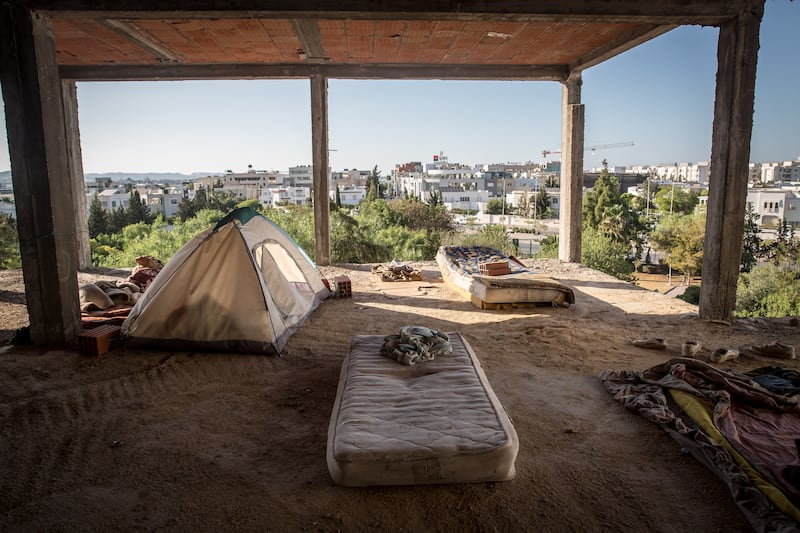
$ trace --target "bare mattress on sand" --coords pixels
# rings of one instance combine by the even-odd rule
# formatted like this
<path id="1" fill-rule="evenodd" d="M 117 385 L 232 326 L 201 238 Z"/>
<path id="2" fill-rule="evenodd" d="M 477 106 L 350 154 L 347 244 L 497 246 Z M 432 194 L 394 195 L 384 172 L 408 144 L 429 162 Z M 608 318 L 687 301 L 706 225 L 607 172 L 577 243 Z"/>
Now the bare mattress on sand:
<path id="1" fill-rule="evenodd" d="M 453 354 L 411 366 L 403 365 L 379 354 L 385 336 L 375 335 L 354 336 L 349 353 L 343 363 L 328 433 L 327 456 L 328 469 L 337 484 L 349 486 L 396 485 L 503 481 L 513 479 L 519 443 L 512 423 L 490 385 L 473 350 L 459 333 L 449 333 Z"/>

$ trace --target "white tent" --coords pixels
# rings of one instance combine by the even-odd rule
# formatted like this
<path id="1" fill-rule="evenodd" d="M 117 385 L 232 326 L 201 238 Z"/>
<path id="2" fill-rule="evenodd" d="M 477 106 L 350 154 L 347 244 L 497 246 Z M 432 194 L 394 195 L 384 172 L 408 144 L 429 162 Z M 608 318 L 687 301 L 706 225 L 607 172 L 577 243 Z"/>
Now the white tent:
<path id="1" fill-rule="evenodd" d="M 215 226 L 198 235 L 179 250 L 164 267 L 133 308 L 122 326 L 123 338 L 128 345 L 144 345 L 168 349 L 251 352 L 279 354 L 291 334 L 330 293 L 315 265 L 300 247 L 279 227 L 250 208 L 241 208 L 233 211 Z"/>

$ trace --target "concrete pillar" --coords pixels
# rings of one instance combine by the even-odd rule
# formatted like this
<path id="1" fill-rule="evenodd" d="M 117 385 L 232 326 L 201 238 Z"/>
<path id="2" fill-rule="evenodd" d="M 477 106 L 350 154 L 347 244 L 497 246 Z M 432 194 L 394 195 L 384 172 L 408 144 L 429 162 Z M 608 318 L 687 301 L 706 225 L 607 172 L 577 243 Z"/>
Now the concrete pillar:
<path id="1" fill-rule="evenodd" d="M 759 8 L 743 13 L 720 27 L 718 42 L 718 64 L 712 136 L 709 191 L 699 312 L 702 318 L 732 320 L 736 302 L 736 293 L 742 248 L 754 103 L 754 94 L 760 23 L 763 13 L 763 3 Z"/>
<path id="2" fill-rule="evenodd" d="M 330 225 L 329 216 L 330 212 L 328 171 L 329 163 L 327 78 L 319 75 L 311 76 L 312 155 L 313 159 L 313 196 L 315 235 L 315 262 L 319 265 L 330 265 Z"/>
<path id="3" fill-rule="evenodd" d="M 84 269 L 92 265 L 91 252 L 89 239 L 87 206 L 80 140 L 78 113 L 77 88 L 74 81 L 62 81 L 62 91 L 64 102 L 65 132 L 67 143 L 67 152 L 69 160 L 69 179 L 75 205 L 75 220 L 78 269 Z"/>
<path id="4" fill-rule="evenodd" d="M 70 184 L 63 102 L 51 21 L 48 16 L 24 8 L 15 3 L 2 3 L 0 7 L 0 77 L 4 99 L 12 175 L 17 209 L 19 238 L 31 335 L 34 344 L 72 346 L 81 327 L 77 282 L 77 262 L 75 220 L 76 209 Z"/>
<path id="5" fill-rule="evenodd" d="M 562 94 L 562 129 L 561 154 L 559 257 L 560 261 L 581 262 L 582 191 L 583 185 L 584 106 L 580 104 L 582 80 L 580 74 L 571 76 L 563 83 Z"/>

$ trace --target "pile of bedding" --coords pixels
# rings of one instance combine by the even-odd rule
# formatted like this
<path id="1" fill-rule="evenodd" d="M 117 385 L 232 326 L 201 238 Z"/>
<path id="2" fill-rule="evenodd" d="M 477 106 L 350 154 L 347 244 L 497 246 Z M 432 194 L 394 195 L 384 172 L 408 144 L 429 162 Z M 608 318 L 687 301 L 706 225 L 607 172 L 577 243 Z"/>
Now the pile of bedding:
<path id="1" fill-rule="evenodd" d="M 783 368 L 759 369 L 743 374 L 720 370 L 704 362 L 689 358 L 676 358 L 642 372 L 630 371 L 606 371 L 599 375 L 610 394 L 627 408 L 658 424 L 696 458 L 722 478 L 729 487 L 734 501 L 757 531 L 796 531 L 800 516 L 800 409 L 797 392 L 800 379 L 789 381 Z"/>

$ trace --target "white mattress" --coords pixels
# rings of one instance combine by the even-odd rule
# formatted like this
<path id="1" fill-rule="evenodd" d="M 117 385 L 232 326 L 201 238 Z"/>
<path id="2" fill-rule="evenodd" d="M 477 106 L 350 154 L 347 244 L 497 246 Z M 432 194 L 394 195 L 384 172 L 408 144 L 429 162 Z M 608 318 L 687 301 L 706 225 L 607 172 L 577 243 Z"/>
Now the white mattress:
<path id="1" fill-rule="evenodd" d="M 485 304 L 543 304 L 548 303 L 556 306 L 567 307 L 575 302 L 573 289 L 554 279 L 520 269 L 510 275 L 490 276 L 466 273 L 460 270 L 449 260 L 442 246 L 437 253 L 436 260 L 444 280 L 449 287 L 480 308 L 485 308 Z"/>
<path id="2" fill-rule="evenodd" d="M 511 480 L 515 475 L 515 461 L 518 450 L 518 438 L 510 420 L 491 387 L 471 347 L 459 333 L 449 333 L 454 354 L 408 367 L 379 354 L 384 336 L 355 336 L 350 351 L 343 363 L 328 432 L 327 461 L 329 472 L 337 484 L 348 486 L 399 485 L 498 481 Z"/>

